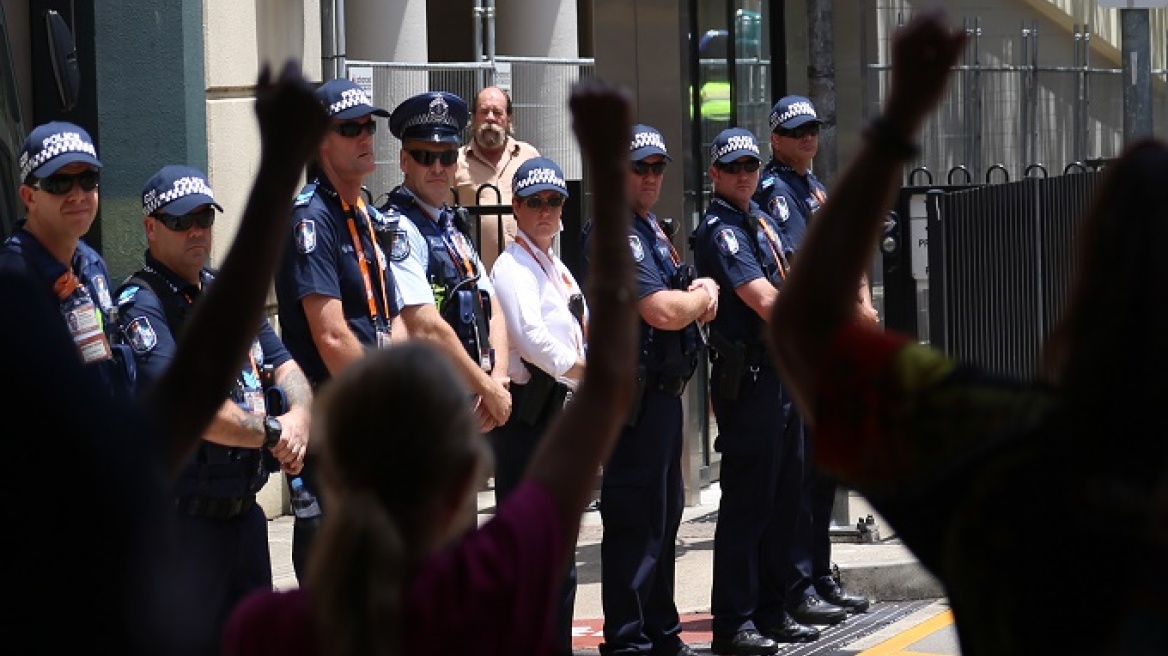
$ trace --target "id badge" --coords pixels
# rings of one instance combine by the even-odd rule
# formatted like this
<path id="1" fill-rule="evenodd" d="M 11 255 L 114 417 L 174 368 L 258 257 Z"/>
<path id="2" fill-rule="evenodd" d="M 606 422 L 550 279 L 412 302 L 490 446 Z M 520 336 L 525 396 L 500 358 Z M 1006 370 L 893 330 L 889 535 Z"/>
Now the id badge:
<path id="1" fill-rule="evenodd" d="M 103 331 L 97 310 L 91 299 L 87 297 L 68 302 L 62 308 L 71 336 L 79 351 L 84 363 L 89 364 L 106 360 L 112 357 L 110 346 Z"/>
<path id="2" fill-rule="evenodd" d="M 262 390 L 250 390 L 244 392 L 244 398 L 245 402 L 252 413 L 261 416 L 266 416 L 267 412 L 265 399 Z"/>
<path id="3" fill-rule="evenodd" d="M 390 346 L 391 342 L 391 337 L 389 331 L 378 327 L 376 330 L 376 343 L 378 348 L 386 348 Z"/>

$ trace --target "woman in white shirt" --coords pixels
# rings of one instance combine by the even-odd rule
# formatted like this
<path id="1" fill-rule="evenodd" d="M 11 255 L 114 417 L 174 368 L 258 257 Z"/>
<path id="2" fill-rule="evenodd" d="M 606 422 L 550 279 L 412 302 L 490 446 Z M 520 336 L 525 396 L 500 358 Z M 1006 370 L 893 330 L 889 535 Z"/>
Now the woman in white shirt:
<path id="1" fill-rule="evenodd" d="M 551 247 L 561 227 L 562 207 L 569 195 L 562 171 L 554 161 L 546 158 L 535 158 L 521 164 L 512 180 L 512 209 L 519 229 L 515 239 L 497 259 L 490 274 L 507 327 L 509 347 L 509 372 L 513 405 L 509 421 L 490 434 L 495 453 L 495 494 L 497 506 L 517 484 L 547 425 L 559 414 L 584 372 L 587 312 L 581 288 Z M 560 607 L 556 614 L 557 656 L 571 656 L 571 626 L 576 586 L 576 573 L 573 561 L 565 580 Z"/>

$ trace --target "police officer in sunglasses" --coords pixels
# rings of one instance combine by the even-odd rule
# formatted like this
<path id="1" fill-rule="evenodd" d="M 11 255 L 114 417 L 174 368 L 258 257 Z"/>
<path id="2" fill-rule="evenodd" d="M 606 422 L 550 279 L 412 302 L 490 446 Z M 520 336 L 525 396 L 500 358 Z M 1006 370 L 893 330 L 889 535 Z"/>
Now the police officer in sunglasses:
<path id="1" fill-rule="evenodd" d="M 388 346 L 400 306 L 388 251 L 383 249 L 376 232 L 383 227 L 392 234 L 394 230 L 374 208 L 366 203 L 361 188 L 366 177 L 375 171 L 374 140 L 378 117 L 389 117 L 388 111 L 373 105 L 364 89 L 348 79 L 334 79 L 319 85 L 314 94 L 330 117 L 330 127 L 319 147 L 307 183 L 295 197 L 283 257 L 274 282 L 283 341 L 313 386 L 320 386 L 371 349 Z M 313 538 L 321 517 L 303 512 L 295 518 L 292 557 L 297 577 L 303 581 Z M 320 509 L 327 514 L 327 503 L 316 480 L 315 456 L 309 453 L 300 476 L 305 490 L 317 496 Z"/>
<path id="2" fill-rule="evenodd" d="M 106 264 L 101 256 L 81 238 L 89 231 L 97 214 L 101 163 L 90 135 L 81 127 L 71 123 L 55 121 L 37 126 L 24 141 L 19 158 L 21 184 L 19 194 L 27 210 L 26 216 L 15 223 L 13 235 L 0 247 L 0 267 L 26 271 L 42 283 L 43 289 L 58 306 L 83 363 L 94 367 L 111 393 L 125 401 L 132 398 L 135 375 L 132 356 L 125 347 L 114 343 L 112 315 L 114 307 Z"/>
<path id="3" fill-rule="evenodd" d="M 402 316 L 411 336 L 432 340 L 448 354 L 473 393 L 479 430 L 486 433 L 507 422 L 511 412 L 506 325 L 491 281 L 473 243 L 465 213 L 457 214 L 449 205 L 461 136 L 469 118 L 464 100 L 448 92 L 436 91 L 415 95 L 398 104 L 390 118 L 390 130 L 401 142 L 399 165 L 404 176 L 402 184 L 391 191 L 383 208 L 389 220 L 397 224 L 404 239 L 396 238 L 389 257 L 402 295 Z"/>
<path id="4" fill-rule="evenodd" d="M 312 394 L 308 381 L 268 321 L 264 320 L 226 398 L 203 434 L 197 449 L 181 470 L 174 486 L 176 577 L 194 612 L 186 620 L 192 627 L 189 653 L 217 654 L 221 622 L 248 591 L 272 587 L 266 517 L 255 497 L 273 471 L 300 472 L 307 445 Z M 216 275 L 208 266 L 213 243 L 213 224 L 221 209 L 204 174 L 191 166 L 172 165 L 164 167 L 149 179 L 142 193 L 143 224 L 148 244 L 142 268 L 127 278 L 116 294 L 121 338 L 134 350 L 140 394 L 152 388 L 176 357 L 178 339 L 191 312 Z M 283 392 L 284 407 L 270 409 L 265 396 L 264 370 L 270 366 L 272 380 Z"/>
<path id="5" fill-rule="evenodd" d="M 808 642 L 819 638 L 819 630 L 796 621 L 786 610 L 786 574 L 791 570 L 791 544 L 798 519 L 804 464 L 802 439 L 792 437 L 787 429 L 792 416 L 791 399 L 783 394 L 780 379 L 764 344 L 765 323 L 788 270 L 787 247 L 776 222 L 752 200 L 759 179 L 760 151 L 754 135 L 744 128 L 730 128 L 719 133 L 711 146 L 709 174 L 713 185 L 713 198 L 691 240 L 699 273 L 713 277 L 721 288 L 720 310 L 710 326 L 711 368 L 710 396 L 719 431 L 714 447 L 721 453 L 721 498 L 714 547 L 712 606 L 713 653 L 741 656 L 777 653 L 777 642 Z"/>
<path id="6" fill-rule="evenodd" d="M 785 238 L 784 244 L 796 253 L 814 215 L 826 201 L 826 189 L 812 171 L 812 161 L 818 150 L 820 130 L 823 124 L 810 100 L 803 96 L 787 95 L 775 104 L 769 116 L 772 157 L 762 173 L 754 200 L 776 220 Z M 836 487 L 834 482 L 820 475 L 813 467 L 807 466 L 799 523 L 794 545 L 788 606 L 796 619 L 805 623 L 833 623 L 844 619 L 846 612 L 865 612 L 871 603 L 866 597 L 847 593 L 832 577 L 830 530 Z M 862 318 L 876 323 L 878 317 L 872 305 L 866 278 L 861 278 L 857 291 L 857 313 Z M 806 462 L 812 462 L 813 439 L 797 416 L 790 430 L 805 441 Z"/>
<path id="7" fill-rule="evenodd" d="M 705 350 L 700 324 L 711 321 L 718 311 L 718 285 L 710 278 L 695 279 L 691 265 L 684 262 L 652 211 L 659 198 L 669 157 L 662 134 L 650 125 L 633 125 L 626 184 L 629 209 L 634 215 L 628 239 L 636 271 L 640 341 L 637 394 L 613 454 L 604 469 L 599 503 L 603 528 L 601 572 L 604 641 L 600 646 L 601 656 L 648 655 L 691 656 L 696 653 L 680 639 L 680 621 L 675 601 L 675 545 L 684 504 L 681 458 L 683 443 L 683 415 L 682 395 Z M 591 232 L 588 228 L 584 242 L 589 243 Z"/>

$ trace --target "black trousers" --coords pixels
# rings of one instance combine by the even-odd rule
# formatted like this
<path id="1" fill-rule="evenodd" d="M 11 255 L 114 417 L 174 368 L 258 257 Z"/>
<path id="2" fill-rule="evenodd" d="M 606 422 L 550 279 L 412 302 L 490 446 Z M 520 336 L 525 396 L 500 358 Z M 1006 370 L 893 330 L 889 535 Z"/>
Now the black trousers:
<path id="1" fill-rule="evenodd" d="M 535 450 L 547 426 L 556 414 L 548 413 L 533 426 L 513 417 L 504 425 L 488 434 L 495 456 L 495 501 L 497 509 L 518 485 Z M 572 625 L 577 584 L 577 572 L 574 557 L 569 562 L 564 578 L 556 611 L 554 629 L 556 656 L 572 656 Z"/>

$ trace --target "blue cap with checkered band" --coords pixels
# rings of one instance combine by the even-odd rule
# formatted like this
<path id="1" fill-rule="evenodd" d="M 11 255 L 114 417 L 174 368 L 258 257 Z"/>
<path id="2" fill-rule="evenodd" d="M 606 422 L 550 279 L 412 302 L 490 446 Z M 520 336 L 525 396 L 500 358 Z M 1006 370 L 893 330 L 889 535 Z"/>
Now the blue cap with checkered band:
<path id="1" fill-rule="evenodd" d="M 633 136 L 630 145 L 630 161 L 639 162 L 653 155 L 662 155 L 666 161 L 671 161 L 671 157 L 668 155 L 663 137 L 658 130 L 650 126 L 642 124 L 633 125 L 632 132 Z"/>
<path id="2" fill-rule="evenodd" d="M 552 160 L 547 158 L 540 157 L 527 160 L 517 169 L 512 182 L 512 192 L 515 197 L 527 197 L 542 191 L 553 191 L 568 197 L 569 193 L 561 168 Z"/>
<path id="3" fill-rule="evenodd" d="M 19 157 L 20 176 L 22 181 L 29 181 L 30 176 L 41 179 L 53 174 L 66 165 L 79 162 L 101 169 L 102 165 L 96 154 L 96 148 L 90 135 L 80 126 L 68 122 L 54 121 L 37 126 L 25 139 Z"/>
<path id="4" fill-rule="evenodd" d="M 732 162 L 746 156 L 761 160 L 760 151 L 755 136 L 748 130 L 741 128 L 729 128 L 719 133 L 715 138 L 710 151 L 711 162 L 724 163 Z"/>
<path id="5" fill-rule="evenodd" d="M 467 104 L 457 95 L 443 91 L 434 91 L 415 95 L 403 101 L 394 109 L 390 119 L 390 131 L 402 141 L 413 140 L 441 143 L 462 144 L 461 134 L 469 119 Z"/>
<path id="6" fill-rule="evenodd" d="M 369 96 L 361 86 L 349 79 L 333 79 L 322 84 L 315 90 L 314 94 L 317 99 L 325 108 L 330 118 L 338 120 L 348 120 L 372 114 L 383 117 L 389 117 L 389 112 L 372 104 Z"/>
<path id="7" fill-rule="evenodd" d="M 204 174 L 196 168 L 179 165 L 170 165 L 162 168 L 147 182 L 142 193 L 143 215 L 154 215 L 159 212 L 175 216 L 183 216 L 203 205 L 209 205 L 222 212 L 222 208 L 214 199 L 213 192 Z"/>
<path id="8" fill-rule="evenodd" d="M 818 116 L 814 106 L 808 98 L 796 95 L 790 95 L 782 98 L 775 104 L 769 116 L 769 124 L 772 132 L 779 128 L 790 130 L 812 122 L 819 124 L 823 122 Z"/>

